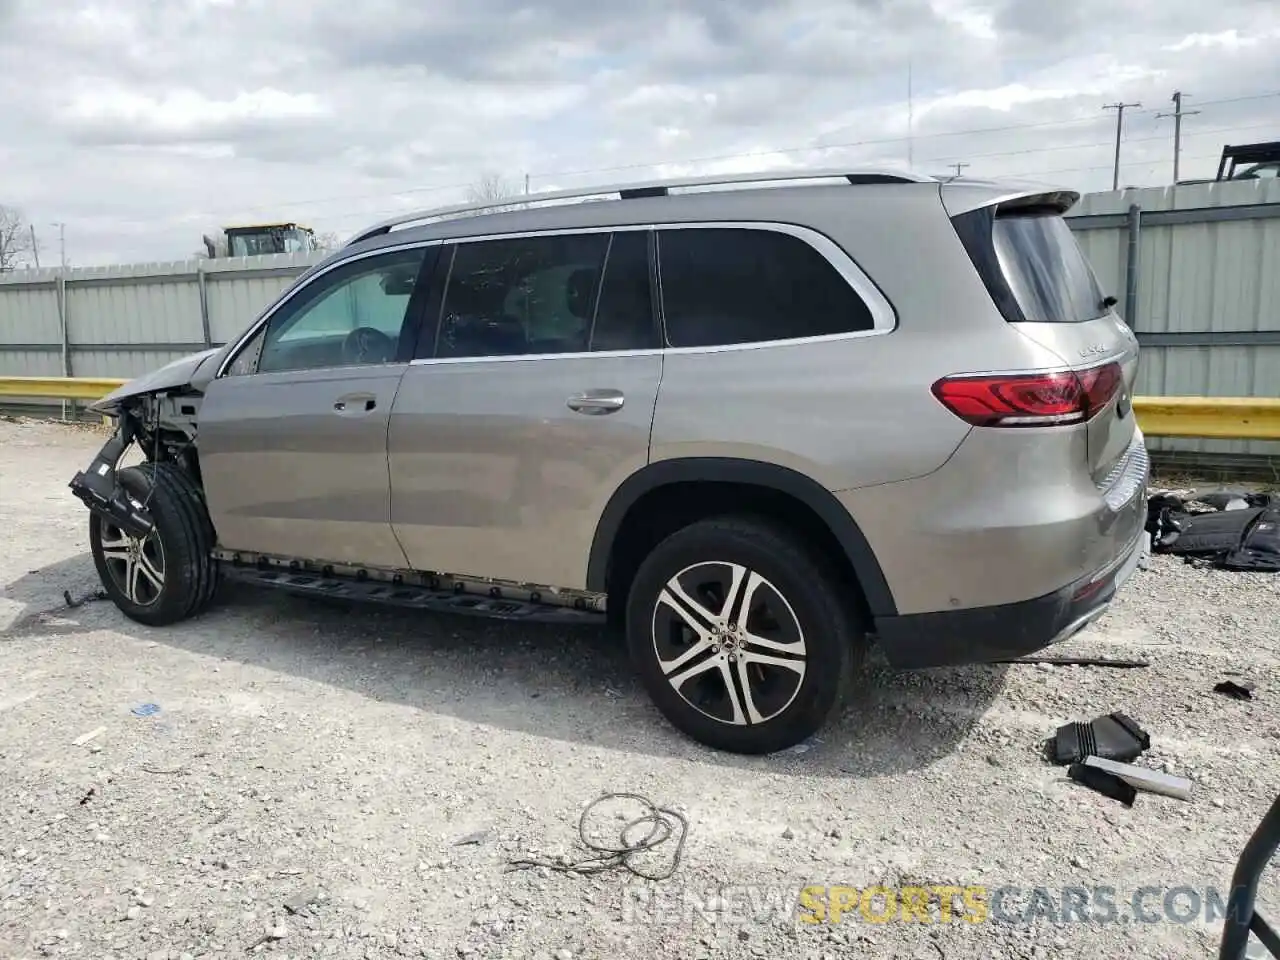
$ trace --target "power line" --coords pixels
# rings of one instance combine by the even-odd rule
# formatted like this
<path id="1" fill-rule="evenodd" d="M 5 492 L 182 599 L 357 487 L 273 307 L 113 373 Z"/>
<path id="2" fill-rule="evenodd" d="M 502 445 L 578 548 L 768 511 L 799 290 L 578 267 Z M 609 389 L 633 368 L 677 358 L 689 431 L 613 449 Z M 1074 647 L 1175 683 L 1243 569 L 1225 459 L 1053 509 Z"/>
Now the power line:
<path id="1" fill-rule="evenodd" d="M 551 179 L 652 168 L 664 165 L 677 166 L 785 154 L 901 144 L 905 141 L 928 140 L 1055 127 L 1059 128 L 1097 122 L 1097 117 L 1085 117 L 920 134 L 828 143 L 810 143 L 805 145 L 704 156 L 677 160 L 666 160 L 528 174 L 530 178 Z M 171 222 L 234 215 L 252 211 L 404 196 L 421 195 L 465 188 L 471 183 L 454 183 L 354 195 L 338 195 L 192 213 L 170 218 L 139 218 L 117 219 L 117 223 L 149 224 L 164 220 Z M 1280 90 L 1201 102 L 1202 107 L 1280 97 Z M 1082 144 L 982 154 L 965 154 L 976 159 L 1064 149 L 1084 148 L 1103 144 Z M 353 211 L 325 216 L 326 221 L 348 217 L 380 215 Z M 1218 131 L 1200 131 L 1196 135 L 1240 129 L 1249 129 L 1270 124 L 1224 126 Z M 1138 115 L 1155 114 L 1156 110 L 1133 110 Z M 403 212 L 404 207 L 386 210 L 387 215 Z M 1132 144 L 1159 137 L 1126 140 Z"/>

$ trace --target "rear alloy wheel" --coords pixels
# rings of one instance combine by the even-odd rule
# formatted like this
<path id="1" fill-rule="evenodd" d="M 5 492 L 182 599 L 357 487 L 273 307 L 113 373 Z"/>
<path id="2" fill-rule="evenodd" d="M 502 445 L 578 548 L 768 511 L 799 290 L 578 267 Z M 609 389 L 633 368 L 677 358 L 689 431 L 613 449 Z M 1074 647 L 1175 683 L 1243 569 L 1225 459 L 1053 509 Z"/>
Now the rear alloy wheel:
<path id="1" fill-rule="evenodd" d="M 628 639 L 632 657 L 653 700 L 666 717 L 687 735 L 710 746 L 739 753 L 768 753 L 796 744 L 815 733 L 839 704 L 865 641 L 827 568 L 783 532 L 757 521 L 726 519 L 699 522 L 670 536 L 644 561 L 632 587 L 628 611 Z"/>
<path id="2" fill-rule="evenodd" d="M 117 477 L 136 507 L 145 505 L 156 526 L 147 538 L 131 537 L 108 519 L 96 513 L 90 513 L 90 546 L 103 588 L 118 608 L 131 619 L 152 626 L 169 625 L 201 611 L 211 599 L 218 583 L 218 568 L 211 556 L 213 533 L 200 491 L 191 478 L 172 463 L 147 463 L 119 470 Z"/>

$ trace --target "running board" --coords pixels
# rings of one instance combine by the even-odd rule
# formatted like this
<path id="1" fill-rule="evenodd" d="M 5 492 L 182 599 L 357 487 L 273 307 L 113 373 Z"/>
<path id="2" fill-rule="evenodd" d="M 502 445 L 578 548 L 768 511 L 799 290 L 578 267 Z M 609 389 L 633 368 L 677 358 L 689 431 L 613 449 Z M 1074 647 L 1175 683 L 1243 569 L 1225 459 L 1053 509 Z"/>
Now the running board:
<path id="1" fill-rule="evenodd" d="M 600 624 L 603 620 L 603 613 L 499 597 L 487 597 L 420 586 L 373 580 L 360 580 L 314 573 L 247 566 L 238 567 L 223 563 L 223 575 L 235 581 L 303 596 L 322 597 L 446 613 L 465 614 L 512 621 L 564 624 Z"/>

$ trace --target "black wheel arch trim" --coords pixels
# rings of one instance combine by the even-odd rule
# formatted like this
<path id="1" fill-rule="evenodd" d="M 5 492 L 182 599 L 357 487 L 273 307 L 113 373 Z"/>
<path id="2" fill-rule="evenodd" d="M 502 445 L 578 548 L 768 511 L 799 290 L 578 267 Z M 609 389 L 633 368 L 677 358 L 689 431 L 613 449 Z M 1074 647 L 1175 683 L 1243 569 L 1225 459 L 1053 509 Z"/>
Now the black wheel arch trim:
<path id="1" fill-rule="evenodd" d="M 877 618 L 896 616 L 897 608 L 887 581 L 871 547 L 855 520 L 831 492 L 807 476 L 787 467 L 760 461 L 734 458 L 694 457 L 655 461 L 638 470 L 619 486 L 607 504 L 597 525 L 588 562 L 586 588 L 590 590 L 605 593 L 610 554 L 627 513 L 641 497 L 661 487 L 686 482 L 719 482 L 745 484 L 769 489 L 792 496 L 813 510 L 841 545 L 856 575 L 872 615 Z"/>

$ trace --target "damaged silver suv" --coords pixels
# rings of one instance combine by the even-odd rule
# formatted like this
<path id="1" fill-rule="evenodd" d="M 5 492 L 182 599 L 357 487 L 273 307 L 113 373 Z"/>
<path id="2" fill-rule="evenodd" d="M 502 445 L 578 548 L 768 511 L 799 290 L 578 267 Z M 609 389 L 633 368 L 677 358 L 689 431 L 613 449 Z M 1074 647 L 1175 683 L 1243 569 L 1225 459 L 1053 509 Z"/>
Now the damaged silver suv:
<path id="1" fill-rule="evenodd" d="M 72 487 L 91 510 L 91 549 L 105 589 L 127 617 L 157 626 L 198 614 L 226 576 L 304 593 L 520 619 L 612 619 L 625 630 L 635 667 L 661 713 L 692 738 L 727 751 L 767 753 L 811 736 L 836 709 L 869 642 L 900 669 L 973 663 L 1028 653 L 1071 635 L 1102 612 L 1143 553 L 1147 451 L 1130 407 L 1138 345 L 1102 291 L 1062 216 L 1078 195 L 1041 186 L 942 179 L 888 172 L 820 171 L 673 181 L 532 196 L 515 211 L 452 207 L 373 226 L 299 278 L 232 342 L 138 378 L 95 404 L 119 429 Z M 145 462 L 120 469 L 121 453 L 136 442 Z"/>

